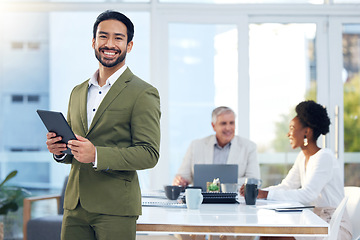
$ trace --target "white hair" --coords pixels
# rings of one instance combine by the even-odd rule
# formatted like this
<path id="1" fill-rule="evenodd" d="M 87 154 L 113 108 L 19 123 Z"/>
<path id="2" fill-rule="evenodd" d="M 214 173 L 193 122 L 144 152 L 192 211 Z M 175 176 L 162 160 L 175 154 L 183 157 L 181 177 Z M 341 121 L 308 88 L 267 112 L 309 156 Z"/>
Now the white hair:
<path id="1" fill-rule="evenodd" d="M 232 113 L 235 117 L 235 115 L 234 111 L 230 108 L 225 106 L 221 106 L 216 108 L 212 111 L 212 123 L 215 124 L 217 120 L 217 117 L 225 113 Z"/>

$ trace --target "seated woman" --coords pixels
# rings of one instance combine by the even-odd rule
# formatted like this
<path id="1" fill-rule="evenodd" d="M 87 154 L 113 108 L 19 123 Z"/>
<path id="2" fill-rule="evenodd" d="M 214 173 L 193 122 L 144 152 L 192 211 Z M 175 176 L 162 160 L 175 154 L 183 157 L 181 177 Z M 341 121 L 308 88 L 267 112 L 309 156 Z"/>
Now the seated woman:
<path id="1" fill-rule="evenodd" d="M 305 205 L 315 205 L 314 212 L 329 223 L 333 213 L 344 197 L 344 191 L 342 171 L 338 161 L 329 149 L 322 149 L 318 147 L 316 142 L 320 134 L 326 135 L 329 131 L 330 121 L 326 109 L 313 101 L 306 101 L 299 103 L 296 107 L 297 116 L 292 119 L 289 126 L 288 138 L 293 149 L 300 147 L 301 151 L 298 155 L 296 160 L 285 179 L 282 180 L 281 184 L 264 189 L 259 191 L 258 198 L 262 198 L 270 200 L 293 200 L 301 203 Z M 347 214 L 345 210 L 339 231 L 339 235 L 337 239 L 346 240 L 351 239 L 351 225 Z M 243 195 L 243 188 L 239 191 Z M 295 238 L 285 238 L 289 240 Z M 260 239 L 268 239 L 263 237 Z"/>

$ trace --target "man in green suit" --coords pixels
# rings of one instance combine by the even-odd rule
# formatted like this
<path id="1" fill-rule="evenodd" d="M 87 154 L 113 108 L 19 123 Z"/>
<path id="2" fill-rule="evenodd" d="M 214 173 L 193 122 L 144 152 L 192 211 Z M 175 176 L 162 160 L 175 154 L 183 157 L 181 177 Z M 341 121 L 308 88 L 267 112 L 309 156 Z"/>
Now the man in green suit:
<path id="1" fill-rule="evenodd" d="M 67 187 L 65 192 L 64 211 L 61 240 L 116 240 L 120 239 L 129 240 L 135 240 L 136 230 L 136 221 L 141 212 L 141 194 L 136 170 L 152 168 L 156 165 L 159 157 L 160 133 L 160 103 L 158 91 L 154 87 L 135 76 L 125 64 L 126 54 L 131 51 L 133 44 L 134 27 L 130 19 L 118 12 L 112 11 L 105 11 L 99 15 L 94 25 L 92 45 L 95 51 L 95 55 L 99 62 L 99 68 L 91 78 L 74 88 L 70 96 L 67 119 L 69 124 L 76 135 L 77 139 L 69 141 L 68 145 L 58 142 L 62 138 L 51 132 L 47 133 L 47 147 L 57 161 L 63 163 L 72 164 Z M 72 155 L 62 153 L 68 146 L 71 150 Z"/>

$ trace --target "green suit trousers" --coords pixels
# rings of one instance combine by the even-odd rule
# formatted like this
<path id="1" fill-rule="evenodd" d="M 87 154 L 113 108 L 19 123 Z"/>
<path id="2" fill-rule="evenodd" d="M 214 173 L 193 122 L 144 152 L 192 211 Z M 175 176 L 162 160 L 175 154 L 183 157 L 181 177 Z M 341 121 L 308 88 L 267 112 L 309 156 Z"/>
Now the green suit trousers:
<path id="1" fill-rule="evenodd" d="M 66 210 L 65 208 L 64 214 L 61 235 L 61 240 L 136 240 L 136 221 L 138 218 L 138 216 L 129 216 L 107 215 L 95 213 L 91 213 L 82 208 L 80 202 L 74 210 Z"/>

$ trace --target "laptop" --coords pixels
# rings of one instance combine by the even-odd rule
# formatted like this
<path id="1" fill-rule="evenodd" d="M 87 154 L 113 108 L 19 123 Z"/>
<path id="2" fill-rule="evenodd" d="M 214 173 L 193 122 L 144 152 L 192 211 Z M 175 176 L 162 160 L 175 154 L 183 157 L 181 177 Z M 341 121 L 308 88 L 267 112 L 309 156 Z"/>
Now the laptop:
<path id="1" fill-rule="evenodd" d="M 207 188 L 206 186 L 207 182 L 212 182 L 215 178 L 219 178 L 221 184 L 222 183 L 237 183 L 238 179 L 238 165 L 236 164 L 195 164 L 194 167 L 194 179 L 193 183 L 194 187 L 201 187 L 203 192 L 206 192 Z"/>

